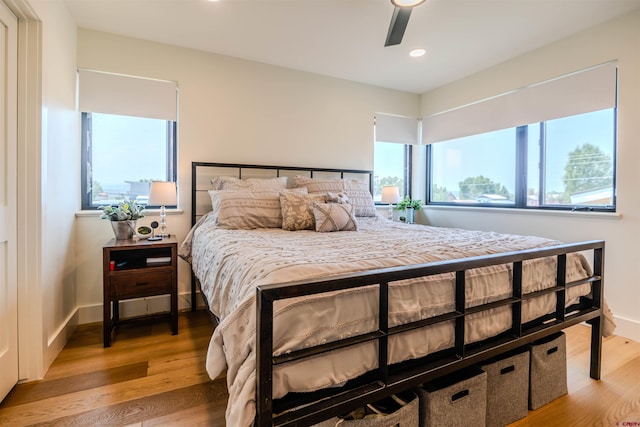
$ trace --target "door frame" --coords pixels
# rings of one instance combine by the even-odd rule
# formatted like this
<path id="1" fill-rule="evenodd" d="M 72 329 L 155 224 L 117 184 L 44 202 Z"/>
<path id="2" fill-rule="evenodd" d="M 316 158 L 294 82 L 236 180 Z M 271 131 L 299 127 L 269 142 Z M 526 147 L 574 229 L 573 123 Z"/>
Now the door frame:
<path id="1" fill-rule="evenodd" d="M 18 339 L 19 381 L 26 381 L 40 379 L 44 376 L 44 340 L 42 308 L 43 300 L 41 276 L 42 230 L 42 52 L 42 23 L 27 0 L 2 0 L 18 18 L 18 93 L 17 142 L 18 146 L 17 183 L 18 188 L 17 207 L 18 222 L 17 227 L 18 254 L 17 258 L 18 304 Z"/>

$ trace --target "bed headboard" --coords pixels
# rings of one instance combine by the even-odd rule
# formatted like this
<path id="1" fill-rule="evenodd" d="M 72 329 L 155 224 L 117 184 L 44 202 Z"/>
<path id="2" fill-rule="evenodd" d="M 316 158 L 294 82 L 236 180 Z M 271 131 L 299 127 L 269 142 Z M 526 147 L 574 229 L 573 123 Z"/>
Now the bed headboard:
<path id="1" fill-rule="evenodd" d="M 192 162 L 192 227 L 199 218 L 211 210 L 211 202 L 208 192 L 212 187 L 211 180 L 216 177 L 223 176 L 233 176 L 241 179 L 256 178 L 265 178 L 288 177 L 288 187 L 294 188 L 293 178 L 298 175 L 313 178 L 338 178 L 355 179 L 369 183 L 369 189 L 373 195 L 373 171 L 367 170 L 360 170 L 325 168 L 319 168 L 288 166 L 255 165 L 199 162 Z"/>

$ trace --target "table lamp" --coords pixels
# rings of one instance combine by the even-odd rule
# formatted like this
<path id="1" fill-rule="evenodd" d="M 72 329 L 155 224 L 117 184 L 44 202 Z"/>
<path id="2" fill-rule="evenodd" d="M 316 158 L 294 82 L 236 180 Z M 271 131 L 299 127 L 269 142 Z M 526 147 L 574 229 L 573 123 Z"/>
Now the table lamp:
<path id="1" fill-rule="evenodd" d="M 170 237 L 166 225 L 166 211 L 165 206 L 177 206 L 177 197 L 176 182 L 157 181 L 152 181 L 150 186 L 149 199 L 148 204 L 152 206 L 161 206 L 160 211 L 160 222 L 158 236 L 163 237 Z"/>
<path id="2" fill-rule="evenodd" d="M 400 202 L 399 188 L 396 186 L 382 186 L 382 197 L 381 199 L 382 203 L 389 203 L 389 208 L 388 219 L 391 220 L 393 219 L 393 209 L 392 204 Z"/>

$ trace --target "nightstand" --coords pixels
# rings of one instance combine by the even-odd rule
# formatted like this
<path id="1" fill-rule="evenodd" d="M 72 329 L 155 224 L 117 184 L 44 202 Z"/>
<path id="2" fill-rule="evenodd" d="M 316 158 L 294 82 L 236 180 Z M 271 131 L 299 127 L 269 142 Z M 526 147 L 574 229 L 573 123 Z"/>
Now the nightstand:
<path id="1" fill-rule="evenodd" d="M 104 311 L 103 320 L 104 347 L 111 347 L 112 328 L 122 322 L 119 316 L 119 301 L 123 300 L 169 294 L 171 299 L 169 316 L 173 335 L 178 334 L 177 285 L 177 241 L 174 236 L 158 241 L 136 240 L 120 240 L 112 239 L 103 246 L 103 307 Z"/>

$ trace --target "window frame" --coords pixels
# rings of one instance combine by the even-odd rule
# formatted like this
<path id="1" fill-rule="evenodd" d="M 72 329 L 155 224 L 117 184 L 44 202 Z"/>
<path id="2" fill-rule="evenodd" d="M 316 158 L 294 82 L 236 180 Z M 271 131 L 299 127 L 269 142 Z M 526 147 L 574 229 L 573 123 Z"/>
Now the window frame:
<path id="1" fill-rule="evenodd" d="M 91 162 L 92 158 L 91 154 L 93 142 L 92 137 L 92 122 L 91 118 L 92 112 L 81 112 L 81 210 L 96 210 L 101 206 L 92 204 L 92 177 Z M 166 148 L 167 152 L 166 179 L 171 182 L 177 182 L 177 121 L 165 120 L 166 124 Z M 161 206 L 151 205 L 146 205 L 144 209 L 159 209 Z M 177 204 L 166 208 L 177 208 Z"/>
<path id="2" fill-rule="evenodd" d="M 518 209 L 537 210 L 602 212 L 615 213 L 617 209 L 617 107 L 612 107 L 613 112 L 612 117 L 613 122 L 612 161 L 613 168 L 612 173 L 612 205 L 601 206 L 597 205 L 557 205 L 543 204 L 546 185 L 545 179 L 546 173 L 546 148 L 547 142 L 545 126 L 546 121 L 540 122 L 540 138 L 542 142 L 540 146 L 539 189 L 539 206 L 527 206 L 528 148 L 529 141 L 527 129 L 528 125 L 515 127 L 516 135 L 514 142 L 516 149 L 515 203 L 509 205 L 503 204 L 479 203 L 455 203 L 444 201 L 432 201 L 431 185 L 433 181 L 432 154 L 432 144 L 427 144 L 426 151 L 426 174 L 425 178 L 426 198 L 426 204 L 433 206 L 453 206 L 506 209 Z"/>

